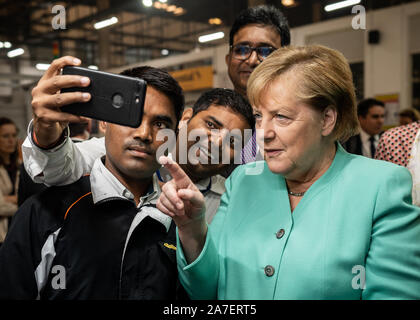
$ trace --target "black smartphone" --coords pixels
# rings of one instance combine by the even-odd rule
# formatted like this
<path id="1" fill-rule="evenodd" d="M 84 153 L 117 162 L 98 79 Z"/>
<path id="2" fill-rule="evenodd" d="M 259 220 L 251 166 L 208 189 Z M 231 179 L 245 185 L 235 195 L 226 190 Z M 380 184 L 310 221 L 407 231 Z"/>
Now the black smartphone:
<path id="1" fill-rule="evenodd" d="M 91 94 L 90 101 L 83 103 L 76 103 L 64 106 L 60 110 L 73 114 L 113 123 L 132 127 L 136 128 L 140 126 L 142 119 L 147 84 L 143 79 L 130 77 L 80 67 L 64 66 L 62 73 L 64 75 L 76 75 L 90 77 L 90 85 L 87 87 L 81 87 L 63 88 L 60 92 L 87 92 Z"/>

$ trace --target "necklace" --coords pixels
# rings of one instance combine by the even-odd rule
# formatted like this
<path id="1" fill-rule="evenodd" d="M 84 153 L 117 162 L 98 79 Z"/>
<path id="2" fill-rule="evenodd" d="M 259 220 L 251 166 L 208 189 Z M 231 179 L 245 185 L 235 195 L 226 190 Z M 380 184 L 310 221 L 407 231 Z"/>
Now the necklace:
<path id="1" fill-rule="evenodd" d="M 288 190 L 288 194 L 294 196 L 298 197 L 302 197 L 305 193 L 306 191 L 298 193 L 293 192 Z"/>

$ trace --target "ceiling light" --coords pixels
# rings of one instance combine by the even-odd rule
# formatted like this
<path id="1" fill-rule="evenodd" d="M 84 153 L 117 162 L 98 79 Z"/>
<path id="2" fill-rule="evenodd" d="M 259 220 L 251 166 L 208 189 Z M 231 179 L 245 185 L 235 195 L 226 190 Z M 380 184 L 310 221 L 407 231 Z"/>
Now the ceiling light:
<path id="1" fill-rule="evenodd" d="M 5 48 L 11 48 L 12 46 L 13 45 L 9 42 L 7 41 L 3 43 Z"/>
<path id="2" fill-rule="evenodd" d="M 44 71 L 48 69 L 50 65 L 50 64 L 43 63 L 40 63 L 36 64 L 36 69 L 41 70 L 39 71 Z"/>
<path id="3" fill-rule="evenodd" d="M 23 54 L 24 53 L 24 49 L 20 48 L 19 48 L 12 50 L 7 53 L 7 56 L 10 58 L 12 58 Z"/>
<path id="4" fill-rule="evenodd" d="M 342 1 L 332 4 L 325 6 L 324 9 L 327 13 L 328 12 L 340 9 L 346 7 L 355 5 L 360 3 L 362 1 L 358 0 L 345 0 L 347 1 Z"/>
<path id="5" fill-rule="evenodd" d="M 185 13 L 185 10 L 183 8 L 179 7 L 173 12 L 175 15 L 181 15 Z"/>
<path id="6" fill-rule="evenodd" d="M 95 29 L 101 29 L 109 26 L 114 24 L 118 22 L 118 18 L 116 17 L 112 17 L 112 18 L 95 23 L 94 26 Z"/>
<path id="7" fill-rule="evenodd" d="M 3 48 L 4 45 L 3 42 L 0 41 L 0 48 Z"/>
<path id="8" fill-rule="evenodd" d="M 201 36 L 198 39 L 199 42 L 202 43 L 211 41 L 224 38 L 224 32 L 216 32 L 218 33 L 214 33 Z"/>
<path id="9" fill-rule="evenodd" d="M 166 1 L 168 0 L 159 0 L 159 2 L 164 3 L 168 2 Z"/>
<path id="10" fill-rule="evenodd" d="M 94 70 L 98 70 L 99 69 L 98 66 L 94 65 L 90 65 L 89 67 L 88 65 L 88 68 Z"/>
<path id="11" fill-rule="evenodd" d="M 153 5 L 153 1 L 151 0 L 142 0 L 143 5 L 146 7 L 151 7 Z"/>
<path id="12" fill-rule="evenodd" d="M 281 2 L 283 6 L 288 7 L 296 6 L 298 4 L 293 0 L 282 0 Z"/>
<path id="13" fill-rule="evenodd" d="M 161 54 L 165 56 L 169 54 L 169 50 L 167 49 L 162 49 L 161 52 Z"/>
<path id="14" fill-rule="evenodd" d="M 222 24 L 222 20 L 219 18 L 211 18 L 207 21 L 211 24 L 214 25 L 220 25 Z"/>
<path id="15" fill-rule="evenodd" d="M 173 12 L 178 8 L 174 5 L 171 5 L 167 7 L 166 10 L 168 12 Z"/>

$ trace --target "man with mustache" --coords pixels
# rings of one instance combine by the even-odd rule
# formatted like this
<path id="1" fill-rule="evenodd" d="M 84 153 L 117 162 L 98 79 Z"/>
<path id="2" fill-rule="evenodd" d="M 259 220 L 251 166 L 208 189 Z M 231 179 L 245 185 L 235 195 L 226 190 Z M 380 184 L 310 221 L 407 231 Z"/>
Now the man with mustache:
<path id="1" fill-rule="evenodd" d="M 176 159 L 181 159 L 180 164 L 204 195 L 206 200 L 207 212 L 207 221 L 210 223 L 219 206 L 221 196 L 225 190 L 224 184 L 225 178 L 221 175 L 234 163 L 235 149 L 238 155 L 250 134 L 246 135 L 245 130 L 252 131 L 255 123 L 251 107 L 246 99 L 234 90 L 216 88 L 208 91 L 200 97 L 192 108 L 188 108 L 183 112 L 179 127 L 180 132 L 186 131 L 186 135 L 181 134 L 177 141 L 176 151 L 170 150 Z M 40 96 L 40 91 L 34 90 L 32 103 L 35 116 L 33 125 L 29 127 L 29 134 L 22 148 L 26 170 L 35 182 L 51 185 L 65 185 L 76 181 L 82 176 L 89 173 L 96 158 L 100 157 L 105 154 L 104 143 L 103 139 L 94 138 L 84 142 L 73 144 L 62 137 L 66 123 L 62 120 L 77 121 L 77 116 L 56 111 L 68 101 L 57 104 L 54 98 L 56 91 L 52 90 L 43 97 Z M 214 147 L 200 148 L 202 154 L 188 156 L 189 150 L 196 144 L 194 140 L 187 141 L 194 131 L 200 131 L 205 138 L 201 142 Z M 219 160 L 212 164 L 210 160 L 205 163 L 199 159 L 206 153 L 214 154 L 215 149 L 219 150 Z M 167 173 L 158 171 L 157 176 L 162 184 L 171 178 Z M 72 102 L 77 101 L 82 102 L 86 100 L 81 96 L 74 96 Z M 46 121 L 55 122 L 54 126 L 46 126 L 41 124 Z M 223 161 L 222 156 L 225 152 L 227 161 Z M 40 81 L 38 87 L 46 86 Z M 88 82 L 84 84 L 78 83 L 79 86 L 88 85 Z M 191 162 L 195 158 L 199 161 Z M 237 164 L 241 162 L 237 157 Z M 62 148 L 63 140 L 66 141 Z"/>
<path id="2" fill-rule="evenodd" d="M 106 123 L 105 128 L 105 156 L 95 160 L 90 174 L 82 177 L 70 185 L 50 188 L 27 200 L 18 211 L 0 254 L 0 299 L 139 299 L 143 300 L 182 298 L 184 292 L 177 279 L 177 269 L 175 255 L 175 224 L 156 208 L 156 202 L 161 191 L 155 173 L 160 166 L 156 159 L 156 152 L 163 142 L 155 138 L 161 128 L 175 129 L 181 116 L 184 100 L 182 90 L 174 79 L 165 71 L 149 67 L 139 67 L 122 73 L 127 76 L 144 78 L 148 84 L 142 121 L 138 128 L 134 128 Z M 65 65 L 71 63 L 72 58 L 65 57 L 55 61 L 34 89 L 36 98 L 46 104 L 51 102 L 54 96 L 49 93 L 69 85 L 81 82 L 81 76 L 59 76 L 59 70 Z M 39 145 L 49 145 L 42 133 L 53 127 L 49 132 L 59 131 L 60 123 L 35 116 L 34 126 L 45 130 L 36 130 Z M 78 92 L 60 96 L 64 103 L 78 98 Z M 73 150 L 74 146 L 68 138 L 59 148 Z"/>
<path id="3" fill-rule="evenodd" d="M 237 16 L 231 28 L 229 41 L 230 49 L 225 61 L 228 69 L 228 73 L 234 87 L 234 91 L 240 94 L 246 99 L 246 88 L 248 79 L 252 71 L 270 54 L 275 50 L 290 43 L 290 32 L 287 20 L 280 10 L 272 6 L 263 5 L 246 9 Z M 42 128 L 46 133 L 38 132 L 44 137 L 48 137 L 49 148 L 48 152 L 43 152 L 27 139 L 23 146 L 23 152 L 25 167 L 32 178 L 37 182 L 52 185 L 67 184 L 76 180 L 84 174 L 89 172 L 93 161 L 97 156 L 104 153 L 103 144 L 96 139 L 78 145 L 77 152 L 73 155 L 63 156 L 63 152 L 51 147 L 57 145 L 56 141 L 60 138 L 56 133 L 50 135 L 46 129 Z M 209 223 L 217 210 L 221 195 L 224 191 L 224 178 L 219 175 L 228 176 L 234 167 L 232 158 L 231 164 L 225 166 L 212 175 L 214 181 L 208 182 L 209 175 L 196 182 L 200 190 L 207 190 L 206 203 Z M 39 103 L 33 105 L 34 113 L 60 121 L 78 121 L 77 117 L 64 113 L 53 113 L 51 110 L 61 107 L 54 104 L 44 105 Z M 245 146 L 241 155 L 241 163 L 255 161 L 258 155 L 255 134 Z M 249 116 L 248 107 L 242 107 L 233 112 L 238 117 L 244 116 L 252 128 L 254 121 Z M 212 116 L 219 116 L 216 109 Z M 62 159 L 67 156 L 66 162 Z M 235 126 L 229 126 L 233 128 L 240 128 Z M 82 97 L 77 101 L 83 101 Z"/>
<path id="4" fill-rule="evenodd" d="M 225 58 L 229 77 L 234 87 L 235 91 L 247 98 L 247 85 L 249 77 L 255 68 L 260 64 L 273 52 L 281 47 L 286 46 L 290 44 L 290 32 L 288 22 L 286 18 L 280 10 L 273 6 L 262 5 L 253 7 L 245 9 L 236 17 L 229 34 L 229 51 Z M 242 163 L 252 162 L 256 160 L 262 160 L 262 156 L 257 152 L 258 148 L 254 135 L 244 149 L 242 155 Z"/>

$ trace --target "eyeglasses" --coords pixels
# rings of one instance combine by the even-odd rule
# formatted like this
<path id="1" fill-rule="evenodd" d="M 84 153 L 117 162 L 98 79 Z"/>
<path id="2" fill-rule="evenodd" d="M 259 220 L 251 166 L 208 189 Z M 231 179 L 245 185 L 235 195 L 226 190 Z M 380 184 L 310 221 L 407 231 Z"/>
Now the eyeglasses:
<path id="1" fill-rule="evenodd" d="M 240 60 L 247 60 L 252 55 L 253 51 L 256 51 L 259 61 L 263 61 L 266 58 L 273 52 L 278 49 L 270 46 L 250 47 L 252 46 L 237 44 L 239 45 L 231 46 L 231 49 L 233 58 Z"/>

